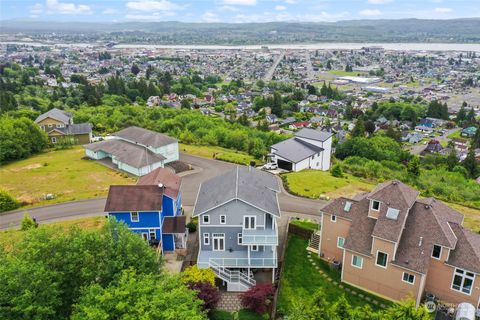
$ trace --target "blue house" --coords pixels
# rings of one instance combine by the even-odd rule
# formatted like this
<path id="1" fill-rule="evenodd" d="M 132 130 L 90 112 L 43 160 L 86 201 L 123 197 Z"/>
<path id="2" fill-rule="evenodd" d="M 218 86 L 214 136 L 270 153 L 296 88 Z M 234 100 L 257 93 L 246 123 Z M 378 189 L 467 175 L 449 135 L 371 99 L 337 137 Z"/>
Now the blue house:
<path id="1" fill-rule="evenodd" d="M 158 168 L 144 176 L 138 181 L 137 185 L 114 185 L 110 186 L 105 208 L 105 211 L 108 215 L 126 223 L 130 230 L 139 234 L 152 245 L 158 245 L 162 252 L 173 251 L 178 248 L 185 248 L 187 235 L 186 228 L 186 216 L 183 215 L 180 187 L 181 179 L 175 174 L 168 169 Z"/>

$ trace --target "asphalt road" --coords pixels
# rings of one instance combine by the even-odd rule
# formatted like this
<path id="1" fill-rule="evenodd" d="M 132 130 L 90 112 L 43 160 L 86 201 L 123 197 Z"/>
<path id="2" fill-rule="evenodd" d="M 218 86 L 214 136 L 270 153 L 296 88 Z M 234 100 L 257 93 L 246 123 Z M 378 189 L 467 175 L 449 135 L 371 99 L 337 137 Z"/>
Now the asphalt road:
<path id="1" fill-rule="evenodd" d="M 0 229 L 5 229 L 19 225 L 24 214 L 28 212 L 31 217 L 35 217 L 39 223 L 51 222 L 61 220 L 74 219 L 91 216 L 100 216 L 104 215 L 104 209 L 106 198 L 98 198 L 68 202 L 14 211 L 0 216 Z M 184 207 L 193 207 L 195 202 L 200 184 L 210 178 L 232 169 L 236 165 L 216 160 L 198 157 L 181 153 L 180 160 L 193 166 L 195 171 L 182 177 L 182 183 L 181 187 L 182 195 L 182 202 Z M 281 211 L 290 214 L 304 214 L 318 216 L 319 210 L 325 203 L 324 201 L 307 199 L 293 196 L 286 193 L 282 186 L 282 192 L 279 196 L 279 200 Z"/>

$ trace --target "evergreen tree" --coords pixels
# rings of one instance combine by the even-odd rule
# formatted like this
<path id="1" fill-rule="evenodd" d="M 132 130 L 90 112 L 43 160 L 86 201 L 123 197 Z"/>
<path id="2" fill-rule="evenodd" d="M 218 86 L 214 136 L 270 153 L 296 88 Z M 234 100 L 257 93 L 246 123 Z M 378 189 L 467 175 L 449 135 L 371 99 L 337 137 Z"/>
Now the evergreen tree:
<path id="1" fill-rule="evenodd" d="M 364 137 L 365 135 L 365 127 L 363 119 L 360 118 L 356 121 L 355 126 L 352 131 L 351 134 L 352 137 Z"/>
<path id="2" fill-rule="evenodd" d="M 139 67 L 135 64 L 133 64 L 131 68 L 131 72 L 136 76 L 140 71 Z"/>
<path id="3" fill-rule="evenodd" d="M 473 146 L 472 146 L 469 151 L 466 158 L 463 163 L 463 165 L 467 171 L 470 177 L 470 178 L 474 179 L 478 177 L 479 171 L 478 164 L 475 158 L 475 152 Z"/>
<path id="4" fill-rule="evenodd" d="M 275 91 L 273 95 L 273 103 L 271 107 L 272 109 L 272 113 L 273 113 L 279 117 L 281 117 L 283 112 L 282 109 L 282 98 L 279 92 Z"/>

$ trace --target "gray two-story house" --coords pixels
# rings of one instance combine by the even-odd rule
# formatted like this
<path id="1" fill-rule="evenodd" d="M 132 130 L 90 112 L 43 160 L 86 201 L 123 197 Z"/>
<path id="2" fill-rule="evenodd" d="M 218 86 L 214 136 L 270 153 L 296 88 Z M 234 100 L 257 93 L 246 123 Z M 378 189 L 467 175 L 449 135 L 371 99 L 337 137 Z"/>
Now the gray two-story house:
<path id="1" fill-rule="evenodd" d="M 245 291 L 255 284 L 254 273 L 258 270 L 271 269 L 273 281 L 277 264 L 277 255 L 278 237 L 277 220 L 280 216 L 280 212 L 277 195 L 280 191 L 277 179 L 270 174 L 251 167 L 237 166 L 236 168 L 203 183 L 200 188 L 193 213 L 193 217 L 199 217 L 199 237 L 200 247 L 197 264 L 201 268 L 210 268 L 216 273 L 217 277 L 226 282 L 228 291 Z"/>

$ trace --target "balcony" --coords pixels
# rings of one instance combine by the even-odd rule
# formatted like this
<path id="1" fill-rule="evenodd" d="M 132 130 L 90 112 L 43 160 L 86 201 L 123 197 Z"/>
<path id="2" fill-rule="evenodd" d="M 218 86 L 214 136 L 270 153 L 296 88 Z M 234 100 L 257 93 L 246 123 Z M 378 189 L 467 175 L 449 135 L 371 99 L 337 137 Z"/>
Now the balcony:
<path id="1" fill-rule="evenodd" d="M 278 237 L 276 229 L 264 229 L 258 230 L 242 229 L 242 245 L 256 245 L 277 246 L 278 244 Z"/>
<path id="2" fill-rule="evenodd" d="M 276 248 L 271 249 L 267 247 L 264 251 L 250 251 L 250 260 L 248 256 L 248 250 L 224 251 L 209 251 L 201 250 L 197 262 L 200 268 L 208 268 L 211 264 L 211 262 L 216 265 L 227 268 L 272 268 L 277 267 L 277 257 Z"/>

